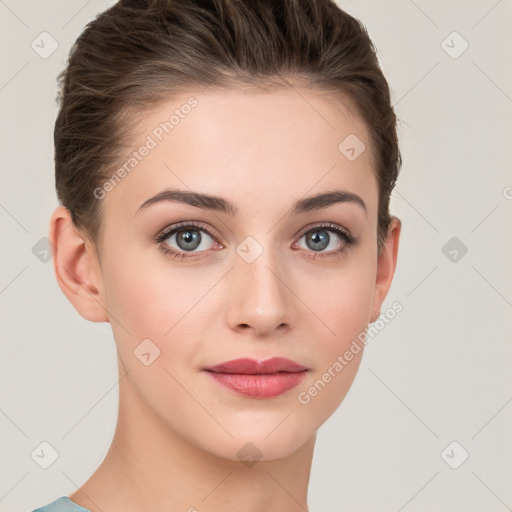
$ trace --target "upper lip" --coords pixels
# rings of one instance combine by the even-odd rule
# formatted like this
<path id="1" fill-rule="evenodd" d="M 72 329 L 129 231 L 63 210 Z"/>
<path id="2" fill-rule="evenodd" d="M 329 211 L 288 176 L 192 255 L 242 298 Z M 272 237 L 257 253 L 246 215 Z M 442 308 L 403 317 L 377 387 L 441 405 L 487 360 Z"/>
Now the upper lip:
<path id="1" fill-rule="evenodd" d="M 205 368 L 205 370 L 218 373 L 241 374 L 271 374 L 281 372 L 298 372 L 307 370 L 307 368 L 289 359 L 280 357 L 275 357 L 262 361 L 249 358 L 242 358 L 229 361 Z"/>

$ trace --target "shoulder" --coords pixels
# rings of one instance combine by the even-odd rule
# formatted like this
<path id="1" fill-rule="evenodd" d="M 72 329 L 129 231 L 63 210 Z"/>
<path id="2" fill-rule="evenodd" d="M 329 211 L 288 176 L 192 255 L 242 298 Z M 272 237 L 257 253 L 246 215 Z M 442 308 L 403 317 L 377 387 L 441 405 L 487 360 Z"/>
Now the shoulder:
<path id="1" fill-rule="evenodd" d="M 82 507 L 72 501 L 66 496 L 63 496 L 50 503 L 42 507 L 36 509 L 31 512 L 90 512 L 89 510 Z"/>

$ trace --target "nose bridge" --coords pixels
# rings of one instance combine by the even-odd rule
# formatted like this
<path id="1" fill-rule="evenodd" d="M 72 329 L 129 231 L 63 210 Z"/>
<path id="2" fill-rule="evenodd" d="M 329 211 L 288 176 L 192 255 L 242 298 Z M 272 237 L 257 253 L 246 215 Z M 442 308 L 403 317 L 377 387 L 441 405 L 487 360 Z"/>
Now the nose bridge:
<path id="1" fill-rule="evenodd" d="M 286 285 L 287 278 L 283 273 L 284 265 L 281 265 L 279 255 L 274 252 L 270 245 L 266 246 L 251 237 L 247 237 L 244 241 L 237 246 L 236 251 L 234 270 L 231 274 L 230 322 L 234 328 L 241 325 L 253 327 L 257 331 L 261 333 L 272 330 L 283 324 L 290 325 L 293 321 L 293 309 L 292 293 Z"/>

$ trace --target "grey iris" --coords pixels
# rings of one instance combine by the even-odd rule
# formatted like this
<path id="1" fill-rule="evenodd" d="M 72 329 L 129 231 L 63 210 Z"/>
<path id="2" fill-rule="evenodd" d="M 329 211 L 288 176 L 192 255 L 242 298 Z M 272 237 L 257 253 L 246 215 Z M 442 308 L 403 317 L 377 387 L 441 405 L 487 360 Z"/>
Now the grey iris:
<path id="1" fill-rule="evenodd" d="M 306 243 L 310 249 L 317 251 L 325 249 L 328 245 L 330 240 L 330 236 L 326 230 L 321 231 L 315 231 L 310 233 L 306 235 Z"/>
<path id="2" fill-rule="evenodd" d="M 183 230 L 178 232 L 177 233 L 176 238 L 178 246 L 183 250 L 187 251 L 196 249 L 200 245 L 201 241 L 201 233 L 197 230 Z"/>

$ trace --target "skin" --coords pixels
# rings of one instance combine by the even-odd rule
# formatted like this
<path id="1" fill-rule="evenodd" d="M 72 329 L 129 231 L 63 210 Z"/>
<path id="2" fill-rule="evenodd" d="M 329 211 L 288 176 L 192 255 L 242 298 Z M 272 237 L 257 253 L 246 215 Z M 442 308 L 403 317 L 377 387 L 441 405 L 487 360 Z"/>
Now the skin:
<path id="1" fill-rule="evenodd" d="M 199 103 L 103 200 L 102 248 L 98 249 L 74 227 L 67 209 L 58 206 L 50 220 L 50 238 L 57 248 L 53 263 L 59 285 L 78 312 L 92 322 L 110 322 L 118 351 L 120 390 L 118 422 L 112 444 L 102 464 L 81 488 L 69 496 L 75 503 L 96 512 L 155 510 L 209 512 L 234 509 L 244 512 L 307 511 L 307 492 L 316 432 L 341 403 L 356 375 L 363 349 L 307 404 L 300 403 L 296 395 L 316 382 L 380 312 L 395 271 L 401 224 L 394 216 L 381 254 L 377 254 L 377 192 L 367 128 L 338 98 L 310 90 L 288 87 L 264 92 L 233 89 L 199 91 L 176 97 L 134 121 L 134 149 L 139 148 L 157 125 L 192 95 Z M 243 396 L 215 382 L 202 368 L 240 357 L 265 358 L 284 356 L 309 368 L 305 379 L 295 388 L 275 398 L 260 399 Z M 220 236 L 211 238 L 202 231 L 203 243 L 188 260 L 171 259 L 152 238 L 164 227 L 183 221 L 197 221 Z M 237 215 L 206 210 L 179 202 L 159 202 L 137 213 L 142 202 L 169 187 L 221 196 L 239 206 Z M 365 203 L 366 211 L 355 202 L 338 203 L 312 212 L 286 215 L 295 200 L 338 188 L 358 195 Z M 351 247 L 330 230 L 331 241 L 321 257 L 306 244 L 305 232 L 323 222 L 335 223 L 358 239 Z M 367 149 L 354 161 L 349 161 L 337 147 L 352 132 L 365 143 Z M 264 250 L 254 262 L 248 264 L 235 250 L 250 235 Z M 160 355 L 147 367 L 133 353 L 144 338 L 160 348 Z M 247 442 L 256 447 L 261 457 L 249 468 L 236 454 Z M 175 236 L 166 241 L 179 252 Z"/>

